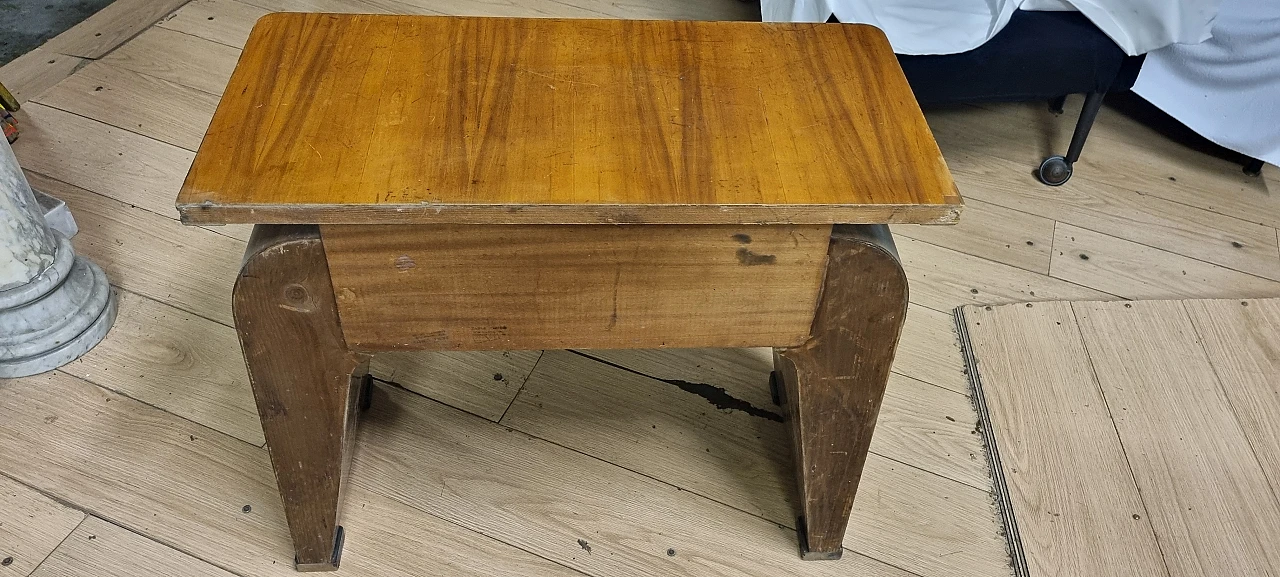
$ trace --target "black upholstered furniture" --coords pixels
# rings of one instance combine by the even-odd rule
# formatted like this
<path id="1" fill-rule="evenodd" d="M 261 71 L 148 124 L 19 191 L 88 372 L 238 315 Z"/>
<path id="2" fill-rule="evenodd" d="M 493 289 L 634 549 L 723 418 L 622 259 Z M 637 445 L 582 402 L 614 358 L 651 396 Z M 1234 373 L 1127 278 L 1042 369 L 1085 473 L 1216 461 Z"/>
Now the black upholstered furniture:
<path id="1" fill-rule="evenodd" d="M 1107 92 L 1127 90 L 1133 86 L 1144 56 L 1131 57 L 1079 12 L 1045 12 L 1015 11 L 1006 27 L 982 46 L 963 53 L 947 55 L 899 55 L 899 61 L 918 101 L 923 105 L 960 102 L 1049 100 L 1051 108 L 1060 111 L 1066 94 L 1085 93 L 1086 100 L 1066 156 L 1051 156 L 1043 162 L 1039 172 L 1041 180 L 1049 185 L 1061 185 L 1071 176 L 1073 163 L 1078 159 L 1086 137 Z"/>

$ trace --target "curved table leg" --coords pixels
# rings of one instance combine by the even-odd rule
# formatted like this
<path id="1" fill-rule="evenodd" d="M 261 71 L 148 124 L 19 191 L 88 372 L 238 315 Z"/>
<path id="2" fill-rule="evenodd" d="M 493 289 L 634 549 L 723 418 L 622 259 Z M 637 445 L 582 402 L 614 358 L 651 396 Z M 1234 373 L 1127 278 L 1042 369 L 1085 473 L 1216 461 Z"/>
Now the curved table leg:
<path id="1" fill-rule="evenodd" d="M 339 325 L 337 309 L 318 228 L 314 226 L 256 225 L 233 294 L 233 313 L 296 553 L 295 561 L 298 571 L 336 570 L 339 565 L 343 533 L 337 522 L 344 475 L 350 458 L 361 381 L 366 371 L 368 355 L 348 351 Z"/>
<path id="2" fill-rule="evenodd" d="M 801 509 L 798 525 L 803 559 L 838 559 L 842 552 L 842 541 L 869 447 L 907 307 L 908 285 L 886 225 L 844 225 L 833 228 L 826 274 L 810 340 L 797 347 L 775 350 L 775 364 L 792 430 Z"/>

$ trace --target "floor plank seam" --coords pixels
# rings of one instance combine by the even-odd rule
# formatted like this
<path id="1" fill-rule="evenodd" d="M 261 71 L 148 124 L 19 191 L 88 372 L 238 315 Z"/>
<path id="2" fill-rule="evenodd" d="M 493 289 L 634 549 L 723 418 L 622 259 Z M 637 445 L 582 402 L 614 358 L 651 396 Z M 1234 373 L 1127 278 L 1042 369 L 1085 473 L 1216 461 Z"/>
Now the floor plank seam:
<path id="1" fill-rule="evenodd" d="M 1216 262 L 1193 256 L 1130 238 L 1099 230 L 1084 224 L 1080 224 L 1064 220 L 1054 219 L 1055 224 L 1053 229 L 1054 237 L 1056 240 L 1057 226 L 1058 222 L 1112 238 L 1121 239 L 1148 248 L 1172 254 L 1193 260 L 1224 268 L 1247 275 L 1269 281 L 1280 283 L 1280 266 L 1277 266 L 1277 274 L 1278 278 L 1271 278 L 1262 276 L 1235 268 L 1229 265 Z M 1213 213 L 1226 218 L 1230 218 L 1247 224 L 1261 226 L 1268 228 L 1273 228 L 1277 233 L 1277 259 L 1280 260 L 1280 230 L 1277 230 L 1270 226 L 1263 223 L 1255 223 L 1230 215 Z M 1050 247 L 1051 251 L 1050 258 L 1050 271 L 1047 273 L 1036 273 L 1046 275 L 1059 280 L 1108 294 L 1113 294 L 1105 291 L 1056 277 L 1053 277 L 1052 273 L 1053 251 L 1055 243 L 1051 243 Z M 1015 208 L 1006 206 L 997 201 L 987 200 L 982 200 L 984 202 L 1010 210 L 1019 210 Z M 1224 234 L 1228 232 L 1218 228 L 1206 227 L 1202 230 L 1209 230 Z M 1179 203 L 1182 206 L 1198 210 L 1204 210 L 1204 209 L 1190 205 Z M 1028 212 L 1027 214 L 1043 218 L 1051 218 L 1048 216 Z M 1015 265 L 1006 264 L 1006 266 L 1013 266 L 1020 269 Z M 985 260 L 991 260 L 991 259 L 979 256 Z"/>
<path id="2" fill-rule="evenodd" d="M 1008 483 L 1004 476 L 994 431 L 983 391 L 977 360 L 974 354 L 962 306 L 955 309 L 954 317 L 962 354 L 966 367 L 965 372 L 971 388 L 970 398 L 978 418 L 977 430 L 983 438 L 982 446 L 988 463 L 989 474 L 992 480 L 990 495 L 994 503 L 1000 523 L 1000 531 L 1006 542 L 1006 548 L 1011 568 L 1017 577 L 1029 577 L 1029 569 L 1019 533 L 1012 501 L 1009 496 Z"/>
<path id="3" fill-rule="evenodd" d="M 63 506 L 80 512 L 87 515 L 88 511 L 84 508 L 57 495 L 46 491 L 39 487 L 25 481 L 4 470 L 0 469 L 0 476 L 1 476 L 19 485 L 37 493 Z"/>
<path id="4" fill-rule="evenodd" d="M 99 56 L 95 58 L 78 56 L 77 55 L 55 52 L 54 53 L 69 57 L 83 58 L 89 61 L 97 61 L 107 57 L 116 50 L 129 42 L 142 33 L 154 27 L 159 22 L 170 17 L 179 10 L 189 4 L 191 0 L 187 0 L 168 13 L 142 27 L 136 32 L 105 51 Z M 70 33 L 74 31 L 74 27 L 63 33 L 65 34 Z M 63 35 L 60 33 L 55 39 Z"/>
<path id="5" fill-rule="evenodd" d="M 53 370 L 60 373 L 97 387 L 120 397 L 134 401 L 149 408 L 162 412 L 174 418 L 191 423 L 214 433 L 225 436 L 253 447 L 263 448 L 263 446 L 219 430 L 202 423 L 172 412 L 168 410 L 119 390 L 114 389 L 107 385 L 96 382 L 88 378 L 79 376 L 71 372 L 72 365 L 68 365 Z"/>
<path id="6" fill-rule="evenodd" d="M 190 228 L 198 228 L 223 237 L 238 241 L 243 244 L 248 244 L 245 240 L 224 233 L 217 230 L 218 226 L 208 225 L 193 226 L 189 225 L 183 225 L 178 218 L 153 211 L 141 206 L 114 197 L 98 191 L 73 184 L 34 169 L 22 168 L 23 171 L 37 174 L 49 180 L 55 181 L 64 185 L 89 192 L 112 201 L 127 205 L 131 208 L 168 219 L 183 227 Z"/>
<path id="7" fill-rule="evenodd" d="M 901 460 L 892 456 L 874 450 L 869 452 L 871 453 L 898 464 L 952 482 L 960 484 L 978 491 L 989 493 L 991 487 L 979 487 L 963 480 L 953 478 L 948 476 Z M 646 374 L 640 371 L 592 356 L 586 353 L 579 351 L 570 349 L 568 352 L 611 367 L 645 378 L 669 384 L 670 379 L 665 379 Z M 731 408 L 722 408 L 710 399 L 706 399 L 718 410 L 742 410 Z M 955 391 L 943 388 L 948 392 L 954 394 L 960 394 Z M 915 380 L 931 385 L 933 384 L 916 378 Z M 672 484 L 681 490 L 692 492 L 690 489 L 684 489 Z M 783 415 L 778 415 L 780 419 L 785 419 Z M 908 378 L 913 378 L 903 375 L 899 375 Z"/>
<path id="8" fill-rule="evenodd" d="M 1172 254 L 1185 258 L 1229 270 L 1258 279 L 1274 283 L 1280 288 L 1280 280 L 1262 276 L 1235 268 L 1225 264 L 1218 263 L 1193 256 L 1188 255 L 1120 236 L 1096 230 L 1083 225 L 1067 222 L 1066 224 L 1097 234 L 1108 237 L 1122 240 L 1154 250 Z M 1106 292 L 1099 289 L 1092 289 L 1101 292 Z M 1071 282 L 1064 279 L 1058 279 L 1067 282 Z M 1280 273 L 1280 267 L 1278 267 L 1278 273 Z"/>
<path id="9" fill-rule="evenodd" d="M 520 429 L 488 420 L 453 406 L 394 384 L 398 388 L 451 410 L 459 411 L 505 429 L 508 433 L 515 433 L 557 447 L 602 463 L 606 465 L 659 483 L 731 510 L 736 511 L 789 530 L 795 530 L 794 523 L 788 524 L 775 521 L 755 512 L 745 510 L 693 490 L 684 488 L 671 482 L 631 468 L 609 461 L 597 456 L 527 432 Z M 383 495 L 407 507 L 499 542 L 524 551 L 557 564 L 564 565 L 554 559 L 550 559 L 512 543 L 507 542 L 476 529 L 421 509 L 392 495 Z M 886 561 L 855 550 L 850 551 L 855 554 L 866 558 L 874 562 L 890 566 L 914 577 L 925 577 L 917 573 L 898 566 Z M 351 480 L 372 491 L 370 487 L 361 484 L 359 478 Z M 589 574 L 575 568 L 563 565 L 580 573 Z"/>
<path id="10" fill-rule="evenodd" d="M 521 394 L 523 393 L 528 382 L 536 370 L 538 365 L 545 354 L 545 350 L 542 350 L 532 366 L 521 382 L 520 386 L 512 397 L 506 408 L 496 422 L 501 424 L 505 417 Z"/>
<path id="11" fill-rule="evenodd" d="M 160 539 L 116 521 L 108 517 L 92 513 L 88 513 L 93 517 L 110 524 L 167 548 L 175 551 L 233 575 L 240 577 L 255 577 L 253 576 L 233 569 L 196 554 L 172 543 L 169 543 L 164 540 Z"/>
<path id="12" fill-rule="evenodd" d="M 77 116 L 86 120 L 97 123 L 144 138 L 194 154 L 196 151 L 137 131 L 136 129 L 115 124 L 94 118 L 73 110 L 69 110 L 58 106 L 47 103 L 37 97 L 31 100 L 32 103 L 65 113 Z"/>
<path id="13" fill-rule="evenodd" d="M 1186 307 L 1185 301 L 1179 301 L 1180 307 L 1194 333 L 1197 344 L 1204 355 L 1205 361 L 1213 372 L 1216 382 L 1216 388 L 1223 396 L 1237 425 L 1241 430 L 1245 430 L 1245 424 L 1240 421 L 1240 415 L 1233 402 L 1231 396 L 1226 394 L 1224 381 L 1205 344 L 1205 340 L 1200 328 Z M 1264 475 L 1275 502 L 1280 508 L 1280 495 L 1270 476 Z M 1262 461 L 1252 438 L 1246 436 L 1252 456 L 1261 469 Z M 1244 304 L 1248 299 L 1240 301 Z"/>
<path id="14" fill-rule="evenodd" d="M 206 41 L 239 50 L 243 49 L 243 45 L 234 45 L 211 38 L 190 32 L 166 26 L 167 19 L 156 23 L 155 27 L 162 28 L 169 31 L 197 38 L 201 40 Z M 210 93 L 195 87 L 187 86 L 189 88 L 203 92 Z M 140 72 L 138 74 L 144 74 Z"/>
<path id="15" fill-rule="evenodd" d="M 1172 573 L 1169 567 L 1160 533 L 1156 531 L 1152 519 L 1148 505 L 1140 487 L 1137 482 L 1124 440 L 1115 421 L 1114 415 L 1098 375 L 1096 365 L 1089 350 L 1089 343 L 1080 326 L 1078 313 L 1074 304 L 1070 304 L 1072 318 L 1089 364 L 1090 375 L 1112 424 L 1115 435 L 1129 473 L 1129 478 L 1143 508 L 1143 519 L 1153 535 L 1165 572 L 1165 577 L 1171 577 Z"/>
<path id="16" fill-rule="evenodd" d="M 79 523 L 59 541 L 58 545 L 53 548 L 31 571 L 28 575 L 34 575 L 39 571 L 41 566 L 60 549 L 65 542 L 78 530 L 89 517 L 90 515 L 81 510 L 82 517 Z"/>

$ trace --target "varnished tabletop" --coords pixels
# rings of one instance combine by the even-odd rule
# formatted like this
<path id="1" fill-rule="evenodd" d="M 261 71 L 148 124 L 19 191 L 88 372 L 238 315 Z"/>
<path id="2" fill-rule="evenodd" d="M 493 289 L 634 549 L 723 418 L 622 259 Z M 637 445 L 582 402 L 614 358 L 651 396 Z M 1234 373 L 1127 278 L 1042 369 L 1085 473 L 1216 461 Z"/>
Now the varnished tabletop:
<path id="1" fill-rule="evenodd" d="M 956 220 L 962 203 L 940 153 L 883 33 L 870 26 L 831 24 L 580 20 L 281 13 L 266 16 L 256 24 L 178 197 L 178 209 L 187 223 L 899 223 L 948 223 Z"/>

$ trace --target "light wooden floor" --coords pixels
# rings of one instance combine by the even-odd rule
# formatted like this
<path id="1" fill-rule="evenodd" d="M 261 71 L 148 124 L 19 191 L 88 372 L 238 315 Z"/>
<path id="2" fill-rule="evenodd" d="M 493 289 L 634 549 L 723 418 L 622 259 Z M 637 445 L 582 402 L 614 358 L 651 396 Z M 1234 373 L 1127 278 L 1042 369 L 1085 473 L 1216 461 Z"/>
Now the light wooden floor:
<path id="1" fill-rule="evenodd" d="M 973 356 L 986 430 L 993 432 L 1002 480 L 999 491 L 1019 535 L 1021 575 L 1157 576 L 1280 575 L 1280 494 L 1274 490 L 1280 485 L 1280 300 L 1276 299 L 1112 302 L 1060 302 L 962 308 L 965 342 Z"/>
<path id="2" fill-rule="evenodd" d="M 1010 574 L 950 313 L 955 305 L 1033 300 L 1280 296 L 1280 178 L 1271 166 L 1263 178 L 1244 177 L 1239 167 L 1192 152 L 1108 110 L 1102 113 L 1071 183 L 1058 189 L 1037 185 L 1031 173 L 1043 155 L 1064 150 L 1075 116 L 1052 117 L 1041 105 L 953 108 L 928 115 L 968 205 L 960 226 L 894 228 L 912 285 L 912 306 L 841 562 L 804 564 L 795 557 L 792 484 L 786 430 L 771 418 L 717 407 L 675 381 L 712 384 L 764 411 L 773 411 L 765 385 L 770 359 L 760 350 L 400 355 L 377 357 L 375 374 L 402 387 L 382 386 L 362 430 L 345 509 L 347 540 L 342 571 L 349 575 L 768 575 L 1001 576 Z M 134 24 L 165 16 L 183 1 L 118 0 L 110 13 L 0 70 L 0 79 L 26 99 L 16 151 L 34 186 L 67 200 L 81 226 L 76 249 L 102 265 L 119 289 L 122 313 L 108 340 L 80 361 L 44 376 L 0 383 L 0 557 L 13 556 L 0 575 L 292 575 L 287 533 L 230 319 L 229 298 L 248 228 L 184 228 L 177 223 L 173 199 L 254 18 L 276 9 L 642 18 L 753 18 L 754 6 L 733 0 L 624 2 L 501 0 L 195 0 L 145 30 Z M 343 103 L 333 102 L 335 130 L 341 130 Z"/>

